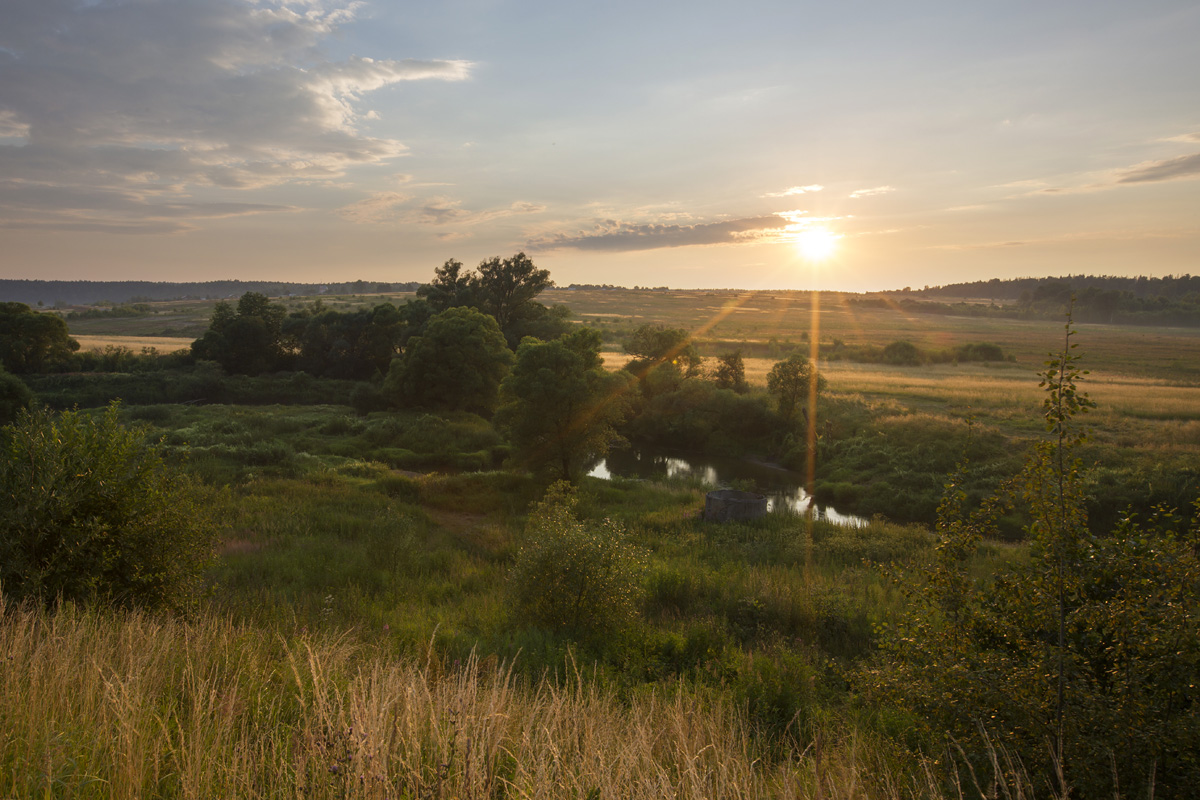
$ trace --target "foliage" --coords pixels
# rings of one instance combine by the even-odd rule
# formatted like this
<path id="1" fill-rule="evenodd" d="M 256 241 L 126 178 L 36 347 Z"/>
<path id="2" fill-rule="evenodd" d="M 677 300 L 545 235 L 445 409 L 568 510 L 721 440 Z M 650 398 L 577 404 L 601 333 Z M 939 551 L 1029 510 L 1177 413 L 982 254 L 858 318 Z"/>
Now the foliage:
<path id="1" fill-rule="evenodd" d="M 463 263 L 451 258 L 435 271 L 435 279 L 417 290 L 418 298 L 424 299 L 436 312 L 458 307 L 472 307 L 494 316 L 510 347 L 515 347 L 526 334 L 546 339 L 554 338 L 566 331 L 565 310 L 548 309 L 534 299 L 546 289 L 554 285 L 548 270 L 537 269 L 531 260 L 522 252 L 505 259 L 494 257 L 481 262 L 477 271 L 463 271 Z"/>
<path id="2" fill-rule="evenodd" d="M 654 368 L 668 364 L 675 366 L 684 377 L 696 377 L 701 373 L 702 360 L 688 332 L 682 328 L 673 328 L 658 324 L 647 324 L 639 327 L 623 343 L 624 350 L 635 358 L 626 367 L 642 380 Z"/>
<path id="3" fill-rule="evenodd" d="M 66 323 L 56 314 L 35 312 L 25 303 L 9 302 L 0 302 L 0 367 L 12 373 L 23 374 L 49 371 L 64 365 L 69 359 L 72 353 L 79 349 L 79 344 L 69 336 Z"/>
<path id="4" fill-rule="evenodd" d="M 666 388 L 655 392 L 641 404 L 637 413 L 623 429 L 631 440 L 658 446 L 726 455 L 739 455 L 748 452 L 766 452 L 781 422 L 763 393 L 739 394 L 729 389 L 722 389 L 707 381 L 683 380 L 674 389 Z"/>
<path id="5" fill-rule="evenodd" d="M 1088 533 L 1085 502 L 1086 479 L 1073 450 L 1085 438 L 1075 419 L 1092 404 L 1076 385 L 1083 372 L 1076 364 L 1069 321 L 1064 349 L 1045 364 L 1043 412 L 1049 438 L 1037 445 L 1012 492 L 1029 514 L 1030 555 L 989 583 L 971 576 L 967 565 L 982 537 L 992 532 L 1002 506 L 997 500 L 971 511 L 955 476 L 939 511 L 937 558 L 910 590 L 914 605 L 903 622 L 885 633 L 880 662 L 862 677 L 871 692 L 917 713 L 930 736 L 944 731 L 966 747 L 963 753 L 982 767 L 988 740 L 1004 741 L 1036 779 L 1064 795 L 1073 788 L 1088 797 L 1112 794 L 1119 782 L 1123 790 L 1178 797 L 1200 781 L 1200 725 L 1194 712 L 1200 697 L 1200 644 L 1193 631 L 1200 608 L 1200 509 L 1188 527 L 1172 512 L 1160 511 L 1144 523 L 1129 516 L 1106 536 Z"/>
<path id="6" fill-rule="evenodd" d="M 620 629 L 630 623 L 636 615 L 640 600 L 642 564 L 640 555 L 630 542 L 623 527 L 609 519 L 594 524 L 576 519 L 575 512 L 578 501 L 570 484 L 559 482 L 550 487 L 544 499 L 532 510 L 527 527 L 526 539 L 517 556 L 508 581 L 515 608 L 522 617 L 539 625 L 577 635 L 596 634 Z"/>
<path id="7" fill-rule="evenodd" d="M 767 375 L 768 391 L 777 398 L 779 415 L 789 422 L 795 418 L 796 410 L 808 399 L 811 380 L 816 376 L 818 393 L 824 388 L 825 382 L 822 376 L 816 375 L 808 358 L 800 353 L 794 353 L 787 358 L 775 364 Z"/>
<path id="8" fill-rule="evenodd" d="M 915 366 L 921 364 L 921 352 L 913 343 L 906 341 L 895 341 L 884 347 L 882 353 L 882 359 L 884 363 L 901 366 Z"/>
<path id="9" fill-rule="evenodd" d="M 529 338 L 518 348 L 515 365 L 501 387 L 502 406 L 497 414 L 497 423 L 513 443 L 518 461 L 538 471 L 546 471 L 563 480 L 577 481 L 587 465 L 607 452 L 610 445 L 619 440 L 615 428 L 627 414 L 626 387 L 622 374 L 610 375 L 605 371 L 599 354 L 600 336 L 593 330 L 581 328 L 549 343 Z"/>
<path id="10" fill-rule="evenodd" d="M 318 300 L 307 309 L 289 316 L 283 326 L 283 334 L 296 352 L 295 366 L 315 376 L 364 380 L 386 373 L 391 361 L 399 352 L 408 323 L 404 315 L 391 303 L 382 303 L 371 309 L 342 312 L 326 308 Z"/>
<path id="11" fill-rule="evenodd" d="M 25 412 L 0 434 L 4 455 L 0 470 L 0 585 L 7 596 L 51 603 L 59 599 L 109 602 L 123 606 L 186 607 L 199 593 L 201 574 L 212 555 L 214 529 L 192 483 L 164 465 L 159 446 L 146 445 L 142 431 L 126 429 L 118 421 L 118 408 L 115 404 L 97 418 L 77 412 L 54 413 L 44 410 Z"/>
<path id="12" fill-rule="evenodd" d="M 722 354 L 718 356 L 718 364 L 713 375 L 713 379 L 718 388 L 728 389 L 743 395 L 749 391 L 749 385 L 745 377 L 745 368 L 741 349 L 739 349 L 732 352 Z"/>
<path id="13" fill-rule="evenodd" d="M 226 302 L 220 302 L 215 305 L 208 331 L 191 345 L 195 359 L 217 361 L 227 373 L 253 375 L 287 368 L 289 356 L 284 344 L 283 327 L 287 312 L 284 306 L 272 302 L 263 294 L 247 292 L 239 299 L 236 310 Z"/>
<path id="14" fill-rule="evenodd" d="M 29 408 L 32 402 L 33 394 L 25 383 L 19 378 L 6 372 L 0 366 L 0 425 L 7 425 L 16 419 L 20 411 Z"/>
<path id="15" fill-rule="evenodd" d="M 542 291 L 554 285 L 548 270 L 538 269 L 524 253 L 520 252 L 505 260 L 495 257 L 481 262 L 478 268 L 478 281 L 483 300 L 483 310 L 493 316 L 506 336 L 512 329 L 514 324 Z"/>
<path id="16" fill-rule="evenodd" d="M 392 362 L 384 384 L 385 393 L 409 405 L 433 409 L 462 410 L 488 415 L 494 411 L 498 402 L 500 385 L 513 361 L 513 356 L 495 319 L 472 308 L 458 307 L 441 312 L 430 319 L 421 335 L 411 339 L 403 357 Z"/>
<path id="17" fill-rule="evenodd" d="M 436 268 L 434 280 L 419 287 L 416 293 L 418 298 L 426 301 L 435 313 L 462 306 L 476 306 L 478 302 L 478 276 L 472 271 L 463 272 L 463 263 L 455 259 L 449 259 L 440 267 Z"/>

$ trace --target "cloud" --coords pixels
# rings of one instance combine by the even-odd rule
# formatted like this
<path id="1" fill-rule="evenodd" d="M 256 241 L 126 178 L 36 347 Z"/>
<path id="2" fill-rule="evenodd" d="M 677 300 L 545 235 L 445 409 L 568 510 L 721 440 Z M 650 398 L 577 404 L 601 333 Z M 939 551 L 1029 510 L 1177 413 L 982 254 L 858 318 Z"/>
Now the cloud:
<path id="1" fill-rule="evenodd" d="M 821 185 L 814 184 L 805 186 L 794 186 L 781 192 L 769 193 L 762 196 L 766 197 L 784 197 L 800 195 L 802 194 L 822 191 L 825 188 Z"/>
<path id="2" fill-rule="evenodd" d="M 399 209 L 412 199 L 409 195 L 391 191 L 377 193 L 365 199 L 339 209 L 337 213 L 344 218 L 352 222 L 368 224 L 378 224 L 392 221 L 396 218 Z"/>
<path id="3" fill-rule="evenodd" d="M 872 188 L 857 190 L 848 195 L 850 199 L 858 199 L 858 198 L 885 194 L 890 193 L 895 191 L 894 187 L 886 185 Z"/>
<path id="4" fill-rule="evenodd" d="M 1193 154 L 1140 164 L 1119 173 L 1117 183 L 1125 184 L 1166 181 L 1200 176 L 1200 153 Z"/>
<path id="5" fill-rule="evenodd" d="M 397 192 L 387 191 L 374 194 L 365 199 L 339 209 L 337 213 L 345 219 L 362 224 L 385 224 L 399 222 L 414 222 L 438 226 L 453 224 L 465 226 L 474 225 L 506 217 L 543 212 L 546 206 L 524 201 L 517 201 L 506 207 L 474 211 L 462 208 L 462 201 L 453 198 L 439 197 L 419 199 Z"/>
<path id="6" fill-rule="evenodd" d="M 64 187 L 47 184 L 31 184 L 18 180 L 0 180 L 0 227 L 10 229 L 79 231 L 119 233 L 173 233 L 194 229 L 191 221 L 295 210 L 291 207 L 272 204 L 236 202 L 198 202 L 183 198 L 170 197 L 151 202 L 135 193 L 103 188 Z"/>
<path id="7" fill-rule="evenodd" d="M 541 237 L 529 242 L 529 248 L 536 250 L 571 249 L 594 251 L 633 251 L 672 247 L 733 244 L 767 240 L 773 240 L 793 223 L 778 214 L 689 225 L 622 222 L 610 219 L 598 221 L 591 230 L 574 233 L 560 233 Z"/>
<path id="8" fill-rule="evenodd" d="M 359 127 L 373 112 L 361 106 L 364 94 L 409 80 L 463 80 L 473 67 L 466 61 L 350 59 L 334 62 L 322 57 L 320 45 L 354 15 L 360 4 L 335 0 L 279 0 L 270 3 L 247 0 L 154 0 L 54 0 L 0 4 L 0 139 L 20 138 L 20 144 L 0 144 L 0 174 L 27 187 L 51 185 L 85 194 L 98 189 L 127 193 L 153 215 L 156 197 L 185 194 L 194 187 L 245 189 L 302 181 L 326 181 L 341 176 L 350 165 L 376 163 L 405 153 L 399 140 L 367 136 Z M 64 224 L 77 224 L 64 209 Z"/>

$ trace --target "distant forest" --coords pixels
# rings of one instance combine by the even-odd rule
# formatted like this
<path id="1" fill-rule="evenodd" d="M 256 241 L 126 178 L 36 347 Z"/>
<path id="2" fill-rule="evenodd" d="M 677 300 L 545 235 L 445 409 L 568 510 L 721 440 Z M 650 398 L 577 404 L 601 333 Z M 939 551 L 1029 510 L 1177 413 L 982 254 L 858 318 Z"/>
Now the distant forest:
<path id="1" fill-rule="evenodd" d="M 102 281 L 64 281 L 0 279 L 0 301 L 21 302 L 34 307 L 40 303 L 46 306 L 92 305 L 107 302 L 115 304 L 183 299 L 222 299 L 239 297 L 250 291 L 274 297 L 289 295 L 354 294 L 385 292 L 415 291 L 420 284 L 416 281 L 392 283 L 361 280 L 337 283 L 300 283 L 269 281 L 246 281 L 232 280 L 201 282 Z"/>
<path id="2" fill-rule="evenodd" d="M 1185 275 L 1158 278 L 1142 276 L 1133 277 L 1084 275 L 1040 278 L 994 279 L 885 293 L 890 298 L 897 298 L 903 308 L 917 313 L 1028 318 L 1058 318 L 1074 298 L 1074 319 L 1080 322 L 1182 326 L 1200 326 L 1200 276 Z M 878 296 L 853 302 L 865 305 L 894 305 L 894 300 Z M 958 302 L 940 302 L 934 298 L 954 299 Z"/>

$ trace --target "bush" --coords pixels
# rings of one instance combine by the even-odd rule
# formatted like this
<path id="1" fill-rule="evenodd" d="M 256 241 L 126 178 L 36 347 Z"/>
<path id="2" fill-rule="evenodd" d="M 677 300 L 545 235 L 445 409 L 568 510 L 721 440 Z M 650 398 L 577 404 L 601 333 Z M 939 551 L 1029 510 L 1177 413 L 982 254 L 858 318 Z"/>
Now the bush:
<path id="1" fill-rule="evenodd" d="M 632 620 L 640 603 L 642 565 L 635 549 L 629 542 L 623 526 L 608 519 L 598 524 L 587 524 L 574 516 L 577 498 L 568 483 L 561 481 L 552 486 L 530 516 L 527 539 L 509 576 L 509 586 L 515 608 L 523 617 L 539 625 L 580 635 L 594 634 L 620 629 Z"/>
<path id="2" fill-rule="evenodd" d="M 116 403 L 97 418 L 78 412 L 55 413 L 47 410 L 23 412 L 15 423 L 0 430 L 0 447 L 5 455 L 0 463 L 0 587 L 8 597 L 52 603 L 59 599 L 108 602 L 122 606 L 185 608 L 197 595 L 203 570 L 213 556 L 214 528 L 192 482 L 166 468 L 157 445 L 147 445 L 142 432 L 121 427 Z"/>
<path id="3" fill-rule="evenodd" d="M 28 408 L 32 400 L 32 393 L 23 381 L 19 378 L 6 372 L 0 366 L 0 425 L 9 423 L 16 419 L 21 410 Z"/>

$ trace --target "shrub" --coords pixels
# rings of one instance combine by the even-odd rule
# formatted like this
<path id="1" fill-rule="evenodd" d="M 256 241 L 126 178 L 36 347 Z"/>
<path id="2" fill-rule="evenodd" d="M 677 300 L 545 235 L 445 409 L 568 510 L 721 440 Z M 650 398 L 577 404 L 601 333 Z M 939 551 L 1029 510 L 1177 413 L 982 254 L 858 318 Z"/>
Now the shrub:
<path id="1" fill-rule="evenodd" d="M 0 367 L 0 424 L 6 424 L 14 420 L 22 409 L 28 408 L 32 400 L 32 393 L 21 379 L 4 371 L 3 367 Z"/>
<path id="2" fill-rule="evenodd" d="M 0 572 L 0 589 L 14 599 L 33 598 L 49 605 L 59 599 L 109 602 L 122 606 L 185 608 L 196 596 L 203 570 L 213 555 L 214 528 L 192 482 L 165 467 L 158 445 L 147 445 L 142 431 L 121 427 L 116 403 L 96 418 L 75 411 L 58 414 L 47 410 L 24 412 L 15 423 L 0 430 Z"/>
<path id="3" fill-rule="evenodd" d="M 509 587 L 516 611 L 538 625 L 584 635 L 619 629 L 632 620 L 640 603 L 642 564 L 623 527 L 611 520 L 591 524 L 578 520 L 574 513 L 578 500 L 568 482 L 560 481 L 552 486 L 530 516 L 526 542 L 520 550 L 509 577 Z"/>

